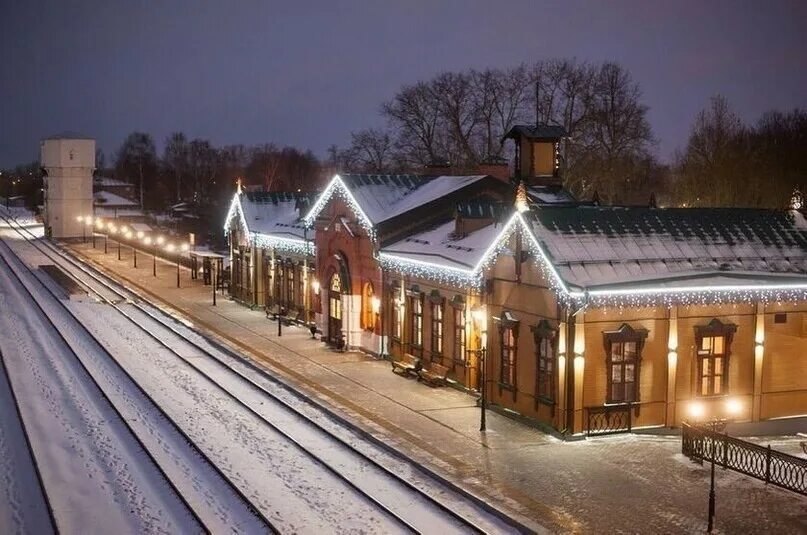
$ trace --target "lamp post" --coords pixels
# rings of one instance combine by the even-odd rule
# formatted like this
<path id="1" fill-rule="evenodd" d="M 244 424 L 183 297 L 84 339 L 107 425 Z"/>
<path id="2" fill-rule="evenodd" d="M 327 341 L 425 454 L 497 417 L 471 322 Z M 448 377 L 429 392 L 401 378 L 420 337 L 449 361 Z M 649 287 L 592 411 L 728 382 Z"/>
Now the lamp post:
<path id="1" fill-rule="evenodd" d="M 151 237 L 143 237 L 142 241 L 145 247 L 151 246 L 152 242 L 152 241 Z M 156 270 L 156 259 L 153 254 L 153 271 Z"/>
<path id="2" fill-rule="evenodd" d="M 84 222 L 84 217 L 82 216 L 77 216 L 76 221 L 81 225 L 82 229 L 83 239 L 82 243 L 86 243 L 86 228 Z"/>
<path id="3" fill-rule="evenodd" d="M 486 362 L 485 364 L 486 357 L 487 329 L 486 331 L 487 321 L 486 312 L 484 306 L 478 306 L 473 308 L 471 312 L 475 327 L 480 332 L 479 341 L 480 348 L 477 351 L 477 364 L 479 368 L 480 400 L 480 432 L 486 432 L 486 379 L 485 374 Z"/>
<path id="4" fill-rule="evenodd" d="M 707 532 L 712 533 L 714 524 L 715 506 L 715 468 L 716 446 L 716 435 L 724 429 L 730 420 L 727 418 L 722 418 L 711 414 L 708 420 L 703 420 L 703 427 L 707 427 L 711 430 L 712 434 L 710 442 L 710 458 L 711 462 L 710 471 L 710 488 L 708 502 L 708 521 Z M 699 401 L 695 401 L 689 405 L 689 414 L 696 423 L 700 422 L 706 412 L 706 408 L 703 402 Z M 738 399 L 732 398 L 726 399 L 726 413 L 730 415 L 735 416 L 742 411 L 742 404 Z"/>
<path id="5" fill-rule="evenodd" d="M 85 218 L 85 233 L 86 231 L 86 227 L 90 228 L 92 244 L 93 248 L 95 248 L 95 234 L 93 224 L 93 218 L 92 216 L 88 216 L 86 217 Z"/>
<path id="6" fill-rule="evenodd" d="M 165 240 L 162 236 L 157 236 L 155 240 L 154 239 L 153 254 L 153 276 L 156 277 L 156 251 L 158 246 L 162 246 Z"/>

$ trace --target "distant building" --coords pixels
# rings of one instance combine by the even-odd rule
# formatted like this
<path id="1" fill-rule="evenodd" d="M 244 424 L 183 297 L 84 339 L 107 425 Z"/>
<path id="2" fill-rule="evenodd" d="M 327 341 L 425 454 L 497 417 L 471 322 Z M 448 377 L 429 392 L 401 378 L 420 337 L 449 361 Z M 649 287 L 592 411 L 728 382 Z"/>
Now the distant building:
<path id="1" fill-rule="evenodd" d="M 106 219 L 122 219 L 130 221 L 141 221 L 145 220 L 145 214 L 136 198 L 134 185 L 123 180 L 106 177 L 95 177 L 93 181 L 93 197 L 95 216 Z"/>
<path id="2" fill-rule="evenodd" d="M 505 136 L 517 145 L 512 179 L 493 163 L 481 174 L 373 175 L 337 175 L 318 196 L 298 199 L 237 192 L 225 224 L 231 243 L 234 296 L 254 305 L 281 304 L 287 309 L 304 311 L 295 318 L 316 324 L 325 342 L 392 359 L 409 358 L 472 391 L 484 390 L 491 406 L 538 421 L 565 434 L 625 430 L 629 427 L 680 425 L 696 402 L 705 415 L 724 416 L 728 399 L 741 408 L 739 419 L 753 421 L 807 414 L 807 267 L 807 221 L 802 211 L 604 206 L 577 200 L 563 188 L 558 143 L 565 133 L 559 127 L 517 126 Z"/>
<path id="3" fill-rule="evenodd" d="M 84 224 L 78 217 L 93 216 L 93 197 L 92 174 L 95 169 L 95 140 L 75 133 L 63 133 L 41 141 L 40 162 L 45 172 L 44 183 L 44 224 L 47 233 L 56 238 L 72 238 L 81 236 Z"/>

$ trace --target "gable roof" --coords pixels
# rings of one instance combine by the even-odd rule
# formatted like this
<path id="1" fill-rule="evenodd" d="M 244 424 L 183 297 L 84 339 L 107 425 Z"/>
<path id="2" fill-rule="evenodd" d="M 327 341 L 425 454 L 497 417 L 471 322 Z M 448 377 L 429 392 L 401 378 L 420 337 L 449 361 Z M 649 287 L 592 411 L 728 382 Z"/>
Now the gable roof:
<path id="1" fill-rule="evenodd" d="M 643 282 L 706 281 L 714 277 L 762 280 L 787 275 L 803 278 L 807 273 L 807 223 L 801 213 L 767 210 L 720 208 L 679 208 L 657 209 L 645 207 L 556 207 L 548 206 L 531 211 L 526 219 L 534 235 L 544 247 L 548 257 L 566 282 L 579 288 L 612 287 L 628 284 L 635 286 Z"/>
<path id="2" fill-rule="evenodd" d="M 313 254 L 314 250 L 313 240 L 315 236 L 315 229 L 307 227 L 301 216 L 305 213 L 313 202 L 316 194 L 293 192 L 245 192 L 234 194 L 224 225 L 225 234 L 229 232 L 232 221 L 237 221 L 246 235 L 259 246 L 273 247 L 299 254 Z"/>
<path id="3" fill-rule="evenodd" d="M 504 139 L 516 139 L 522 137 L 529 139 L 542 140 L 547 140 L 558 139 L 566 136 L 567 132 L 563 126 L 556 125 L 539 124 L 541 125 L 515 125 L 505 134 Z"/>
<path id="4" fill-rule="evenodd" d="M 368 231 L 373 232 L 376 226 L 462 189 L 486 179 L 488 175 L 458 176 L 383 175 L 349 174 L 347 175 L 335 175 L 304 218 L 306 223 L 311 225 L 325 207 L 333 195 L 339 195 L 349 204 Z"/>

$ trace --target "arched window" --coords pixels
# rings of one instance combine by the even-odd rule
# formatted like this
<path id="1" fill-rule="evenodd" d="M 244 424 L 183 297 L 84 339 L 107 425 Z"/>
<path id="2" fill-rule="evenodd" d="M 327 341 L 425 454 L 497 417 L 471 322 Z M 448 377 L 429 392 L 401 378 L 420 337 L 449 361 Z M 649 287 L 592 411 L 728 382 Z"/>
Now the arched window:
<path id="1" fill-rule="evenodd" d="M 361 312 L 362 310 L 361 319 L 361 328 L 368 330 L 374 330 L 375 326 L 375 311 L 373 310 L 374 288 L 371 282 L 366 282 L 363 287 L 362 291 Z"/>

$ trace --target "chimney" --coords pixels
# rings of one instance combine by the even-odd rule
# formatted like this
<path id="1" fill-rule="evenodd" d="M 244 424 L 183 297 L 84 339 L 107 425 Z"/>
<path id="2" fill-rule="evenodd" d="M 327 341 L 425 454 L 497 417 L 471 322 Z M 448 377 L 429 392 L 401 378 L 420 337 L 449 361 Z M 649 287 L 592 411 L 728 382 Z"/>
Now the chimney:
<path id="1" fill-rule="evenodd" d="M 428 176 L 437 176 L 452 175 L 452 168 L 451 164 L 448 160 L 442 159 L 436 159 L 430 163 L 425 166 L 424 174 Z"/>
<path id="2" fill-rule="evenodd" d="M 508 163 L 506 159 L 498 157 L 490 157 L 478 165 L 477 169 L 479 174 L 492 176 L 504 182 L 509 183 L 510 179 L 510 171 Z"/>

